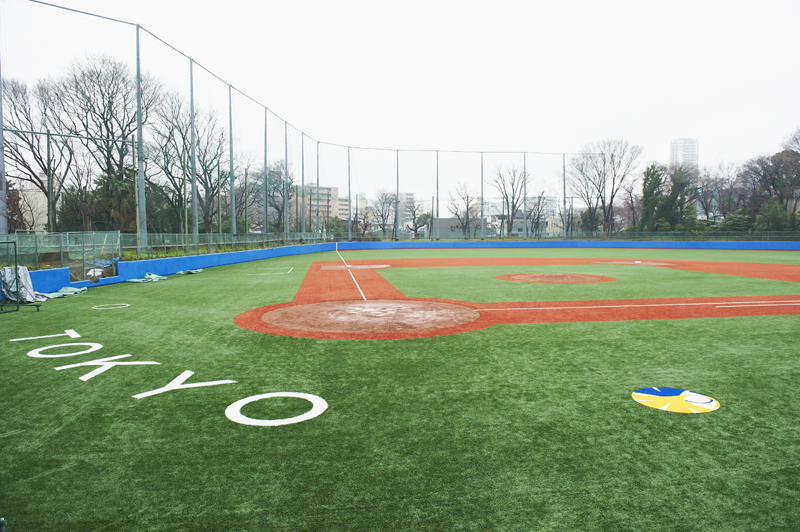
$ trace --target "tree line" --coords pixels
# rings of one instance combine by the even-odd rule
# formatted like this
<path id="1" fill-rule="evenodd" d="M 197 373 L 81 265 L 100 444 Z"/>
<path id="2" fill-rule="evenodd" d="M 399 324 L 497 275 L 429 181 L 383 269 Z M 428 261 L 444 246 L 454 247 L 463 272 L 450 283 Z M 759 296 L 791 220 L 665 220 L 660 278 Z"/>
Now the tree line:
<path id="1" fill-rule="evenodd" d="M 783 143 L 781 151 L 770 156 L 756 156 L 739 165 L 722 163 L 715 168 L 696 168 L 692 166 L 670 166 L 651 162 L 641 172 L 637 168 L 642 149 L 624 140 L 603 140 L 583 147 L 580 155 L 570 160 L 567 177 L 570 189 L 588 207 L 580 214 L 580 228 L 585 231 L 602 231 L 610 233 L 622 230 L 643 232 L 666 231 L 773 231 L 798 230 L 797 211 L 800 198 L 800 128 Z"/>
<path id="2" fill-rule="evenodd" d="M 137 129 L 136 81 L 125 63 L 98 55 L 73 63 L 62 78 L 39 80 L 31 86 L 15 79 L 2 79 L 3 117 L 5 132 L 4 154 L 8 181 L 8 208 L 9 230 L 28 229 L 35 223 L 33 206 L 19 191 L 21 183 L 37 188 L 58 209 L 54 220 L 47 220 L 50 231 L 136 231 L 136 175 L 135 136 Z M 141 80 L 141 115 L 147 134 L 144 142 L 147 231 L 155 233 L 184 233 L 191 219 L 188 199 L 191 195 L 190 155 L 191 151 L 190 108 L 180 93 L 166 90 L 157 79 L 145 74 Z M 229 136 L 214 111 L 194 108 L 198 223 L 201 232 L 231 231 L 230 202 L 230 162 L 226 154 Z M 294 194 L 294 179 L 285 161 L 272 162 L 266 169 L 241 156 L 233 162 L 237 231 L 245 232 L 249 226 L 274 232 L 284 231 L 284 224 L 295 223 L 287 206 Z M 264 229 L 263 213 L 266 202 L 268 215 Z M 269 177 L 269 190 L 265 192 L 265 179 Z"/>
<path id="3" fill-rule="evenodd" d="M 3 118 L 6 129 L 4 151 L 8 179 L 8 229 L 30 229 L 34 208 L 20 191 L 19 184 L 26 183 L 42 192 L 58 210 L 48 225 L 49 231 L 136 231 L 136 150 L 137 109 L 135 80 L 126 64 L 100 55 L 74 62 L 61 78 L 37 80 L 32 86 L 14 79 L 2 79 Z M 498 166 L 489 183 L 501 198 L 500 224 L 508 236 L 527 219 L 530 233 L 540 233 L 549 217 L 560 216 L 562 223 L 583 231 L 696 231 L 797 230 L 796 210 L 800 192 L 800 129 L 796 130 L 777 154 L 752 158 L 741 165 L 723 164 L 715 168 L 671 167 L 653 162 L 640 170 L 642 147 L 617 138 L 588 144 L 568 163 L 567 181 L 571 193 L 585 207 L 577 216 L 548 204 L 544 195 L 524 197 L 531 178 L 522 168 Z M 198 223 L 201 232 L 231 232 L 230 200 L 233 193 L 237 233 L 252 230 L 269 232 L 302 231 L 299 212 L 291 206 L 297 187 L 287 161 L 276 161 L 264 168 L 245 154 L 233 160 L 234 184 L 232 191 L 227 132 L 214 111 L 194 108 Z M 191 217 L 189 204 L 191 138 L 189 105 L 180 93 L 166 90 L 158 80 L 146 74 L 141 79 L 141 116 L 146 129 L 145 164 L 147 231 L 155 233 L 185 233 Z M 366 205 L 356 210 L 349 229 L 363 235 L 376 230 L 395 239 L 395 212 L 402 208 L 403 230 L 416 234 L 432 226 L 434 215 L 412 198 L 401 203 L 394 194 L 381 189 Z M 447 211 L 467 239 L 475 236 L 486 221 L 481 219 L 481 197 L 463 181 L 450 191 Z M 347 222 L 327 213 L 322 229 L 347 232 Z"/>

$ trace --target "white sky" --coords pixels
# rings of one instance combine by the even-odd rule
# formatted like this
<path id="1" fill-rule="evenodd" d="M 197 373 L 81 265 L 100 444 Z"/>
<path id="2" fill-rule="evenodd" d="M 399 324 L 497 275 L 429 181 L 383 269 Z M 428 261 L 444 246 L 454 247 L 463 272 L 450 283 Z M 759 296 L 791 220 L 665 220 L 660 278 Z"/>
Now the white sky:
<path id="1" fill-rule="evenodd" d="M 139 23 L 315 139 L 347 145 L 409 149 L 552 152 L 576 152 L 585 144 L 606 138 L 624 138 L 645 148 L 641 166 L 650 161 L 668 162 L 671 140 L 685 137 L 699 139 L 701 166 L 740 161 L 781 150 L 780 143 L 800 126 L 800 0 L 536 1 L 317 1 L 53 0 L 60 5 Z M 102 53 L 134 64 L 134 29 L 21 0 L 0 0 L 0 55 L 3 76 L 29 80 L 62 74 L 69 62 L 88 53 Z M 142 68 L 188 94 L 188 61 L 143 33 Z M 235 140 L 257 151 L 263 143 L 263 110 L 235 96 Z M 355 191 L 372 191 L 372 174 L 382 174 L 388 188 L 394 189 L 395 153 L 357 154 Z M 401 156 L 401 188 L 431 195 L 432 154 Z M 554 194 L 560 190 L 561 157 L 528 156 L 528 164 L 539 181 L 533 186 Z M 199 106 L 212 100 L 227 125 L 227 87 L 195 69 L 195 91 Z M 469 180 L 480 176 L 479 157 L 443 155 L 442 166 L 451 165 L 448 188 L 465 176 L 459 165 L 469 164 Z M 486 156 L 487 177 L 498 163 L 522 165 L 521 157 Z M 283 127 L 274 120 L 269 133 L 280 141 L 269 149 L 283 153 Z M 339 173 L 347 158 L 340 152 L 326 172 Z M 290 140 L 291 151 L 299 153 L 299 133 Z M 343 185 L 339 175 L 327 184 Z M 315 149 L 306 138 L 306 151 Z"/>

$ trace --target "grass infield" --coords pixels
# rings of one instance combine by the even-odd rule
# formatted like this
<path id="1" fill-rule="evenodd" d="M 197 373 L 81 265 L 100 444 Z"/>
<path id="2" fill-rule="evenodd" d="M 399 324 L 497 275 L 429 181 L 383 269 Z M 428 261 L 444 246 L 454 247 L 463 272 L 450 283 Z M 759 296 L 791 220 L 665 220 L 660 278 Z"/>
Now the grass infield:
<path id="1" fill-rule="evenodd" d="M 8 531 L 342 530 L 508 530 L 719 531 L 800 529 L 799 315 L 645 321 L 500 325 L 457 335 L 401 340 L 322 340 L 266 335 L 234 326 L 233 316 L 256 307 L 291 301 L 312 261 L 339 261 L 337 253 L 319 253 L 220 267 L 158 283 L 113 285 L 90 290 L 86 295 L 46 302 L 39 313 L 27 309 L 1 316 L 0 357 L 0 515 L 8 520 Z M 433 268 L 389 268 L 377 272 L 407 296 L 482 302 L 775 295 L 800 295 L 799 283 L 647 267 L 612 265 Z M 586 257 L 646 260 L 703 260 L 800 265 L 800 252 L 770 252 L 583 249 L 491 250 L 342 251 L 345 260 L 463 257 Z M 229 421 L 224 411 L 237 400 L 272 392 L 300 392 L 324 398 L 329 409 L 309 421 L 277 427 L 248 426 Z M 631 392 L 650 386 L 682 388 L 714 397 L 723 405 L 715 413 L 688 415 L 657 411 L 632 401 Z M 547 285 L 501 281 L 498 274 L 558 272 L 610 276 L 618 281 L 597 284 Z M 286 397 L 250 402 L 240 412 L 253 419 L 281 419 L 301 415 L 311 407 L 304 399 Z M 162 388 L 188 370 L 194 373 L 184 384 L 233 379 L 236 383 L 173 390 L 138 399 L 131 396 Z M 79 380 L 101 365 L 57 368 L 126 355 L 114 361 L 159 363 L 110 366 L 86 380 Z M 90 348 L 86 345 L 35 351 L 48 346 L 79 343 L 103 345 L 91 353 L 55 358 L 40 358 Z M 13 339 L 60 334 L 69 329 L 80 335 L 9 342 Z M 120 309 L 94 310 L 95 305 L 130 304 Z"/>

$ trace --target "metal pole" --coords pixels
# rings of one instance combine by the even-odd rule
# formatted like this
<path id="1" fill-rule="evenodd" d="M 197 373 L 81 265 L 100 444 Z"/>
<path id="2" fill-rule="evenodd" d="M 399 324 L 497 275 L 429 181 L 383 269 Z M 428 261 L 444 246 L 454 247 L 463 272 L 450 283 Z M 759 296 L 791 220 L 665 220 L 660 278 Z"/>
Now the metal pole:
<path id="1" fill-rule="evenodd" d="M 218 159 L 217 168 L 217 188 L 218 210 L 218 230 L 221 235 L 222 231 L 222 227 L 221 206 L 221 198 L 222 192 L 221 188 L 220 171 L 220 162 Z"/>
<path id="2" fill-rule="evenodd" d="M 6 176 L 4 158 L 4 139 L 3 126 L 4 128 L 3 117 L 2 96 L 0 93 L 0 235 L 4 235 L 8 234 L 7 205 L 7 193 Z M 0 66 L 0 79 L 2 79 L 2 70 Z"/>
<path id="3" fill-rule="evenodd" d="M 236 210 L 234 172 L 233 134 L 232 127 L 232 87 L 229 83 L 229 166 L 229 188 L 231 216 L 231 234 L 236 236 Z"/>
<path id="4" fill-rule="evenodd" d="M 480 200 L 481 204 L 481 217 L 480 221 L 481 229 L 481 240 L 484 240 L 485 234 L 484 211 L 484 154 L 485 153 L 481 152 L 481 196 Z"/>
<path id="5" fill-rule="evenodd" d="M 348 241 L 352 241 L 352 225 L 350 222 L 351 218 L 351 167 L 350 148 L 349 146 L 347 151 L 348 157 Z"/>
<path id="6" fill-rule="evenodd" d="M 526 157 L 526 153 L 523 153 L 523 184 L 524 188 L 523 213 L 523 217 L 525 228 L 525 237 L 526 241 L 529 238 L 527 220 L 527 185 L 528 179 L 527 172 Z"/>
<path id="7" fill-rule="evenodd" d="M 47 160 L 46 164 L 47 184 L 47 223 L 49 231 L 54 232 L 55 230 L 53 219 L 53 178 L 51 164 L 51 133 L 47 129 L 46 142 L 47 140 L 46 153 Z"/>
<path id="8" fill-rule="evenodd" d="M 439 240 L 440 238 L 440 232 L 439 209 L 439 152 L 437 149 L 436 154 L 436 207 L 435 211 L 436 219 L 436 239 Z"/>
<path id="9" fill-rule="evenodd" d="M 320 231 L 319 216 L 319 202 L 320 198 L 319 181 L 319 141 L 317 141 L 316 152 L 316 218 L 316 230 L 319 234 Z"/>
<path id="10" fill-rule="evenodd" d="M 245 168 L 245 182 L 244 195 L 245 217 L 245 234 L 249 234 L 250 229 L 249 228 L 248 205 L 248 168 Z"/>
<path id="11" fill-rule="evenodd" d="M 563 187 L 563 214 L 564 212 L 563 221 L 563 238 L 566 239 L 567 237 L 567 231 L 566 214 L 567 216 L 566 207 L 566 171 L 565 154 L 562 154 L 562 165 Z"/>
<path id="12" fill-rule="evenodd" d="M 269 163 L 267 157 L 267 108 L 264 106 L 264 223 L 263 227 L 264 234 L 269 233 Z"/>
<path id="13" fill-rule="evenodd" d="M 396 172 L 397 176 L 396 181 L 396 187 L 395 210 L 395 240 L 399 242 L 399 220 L 400 216 L 399 207 L 399 194 L 400 196 L 399 187 L 400 178 L 399 163 L 399 150 L 396 150 Z"/>
<path id="14" fill-rule="evenodd" d="M 301 233 L 306 233 L 306 222 L 305 199 L 304 169 L 305 158 L 304 153 L 304 140 L 305 134 L 301 132 L 301 187 L 302 209 L 302 226 Z"/>
<path id="15" fill-rule="evenodd" d="M 137 229 L 139 245 L 138 247 L 142 248 L 143 242 L 147 237 L 147 224 L 144 169 L 143 131 L 142 114 L 141 72 L 140 63 L 140 27 L 137 23 L 136 28 L 136 89 L 137 111 L 137 162 L 138 166 L 137 179 L 137 185 L 138 191 L 137 195 L 139 216 Z"/>
<path id="16" fill-rule="evenodd" d="M 187 174 L 185 164 L 182 159 L 182 167 L 183 177 L 181 195 L 181 202 L 184 203 L 183 222 L 185 234 L 188 234 L 188 222 L 187 218 L 188 210 L 188 206 L 186 200 L 186 188 Z M 177 247 L 176 249 L 176 257 L 177 255 Z"/>
<path id="17" fill-rule="evenodd" d="M 284 240 L 285 244 L 288 240 L 288 220 L 289 216 L 288 201 L 288 130 L 288 123 L 284 121 L 285 127 L 285 137 L 284 141 L 285 149 L 284 172 L 283 181 L 283 201 L 284 207 L 283 218 Z"/>
<path id="18" fill-rule="evenodd" d="M 199 246 L 199 231 L 198 208 L 198 196 L 196 166 L 196 130 L 194 106 L 193 75 L 193 59 L 190 59 L 190 121 L 191 125 L 190 140 L 191 145 L 190 152 L 191 161 L 190 165 L 191 169 L 191 181 L 192 193 L 191 202 L 193 242 L 195 246 Z"/>

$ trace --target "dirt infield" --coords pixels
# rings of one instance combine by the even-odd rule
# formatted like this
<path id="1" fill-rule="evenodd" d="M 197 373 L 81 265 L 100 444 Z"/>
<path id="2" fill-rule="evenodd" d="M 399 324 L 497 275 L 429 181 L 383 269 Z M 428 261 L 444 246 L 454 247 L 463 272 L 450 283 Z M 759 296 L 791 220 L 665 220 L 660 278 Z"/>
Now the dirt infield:
<path id="1" fill-rule="evenodd" d="M 571 284 L 594 283 L 615 281 L 616 279 L 611 277 L 603 276 L 579 274 L 538 273 L 530 273 L 526 274 L 509 274 L 497 276 L 496 279 L 519 282 L 557 284 Z"/>
<path id="2" fill-rule="evenodd" d="M 379 267 L 441 267 L 600 264 L 604 263 L 667 268 L 800 283 L 800 267 L 795 265 L 674 260 L 667 263 L 587 259 L 487 258 L 469 259 L 395 259 L 373 264 L 368 261 L 353 261 L 347 265 L 334 261 L 312 263 L 292 302 L 256 308 L 236 315 L 234 324 L 247 329 L 268 334 L 321 339 L 393 339 L 431 337 L 472 331 L 500 324 L 649 320 L 800 314 L 800 295 L 631 300 L 477 303 L 461 301 L 418 298 L 408 298 L 375 271 Z M 602 276 L 580 276 L 611 280 Z M 533 274 L 512 274 L 501 278 Z M 508 279 L 528 283 L 521 279 Z"/>

